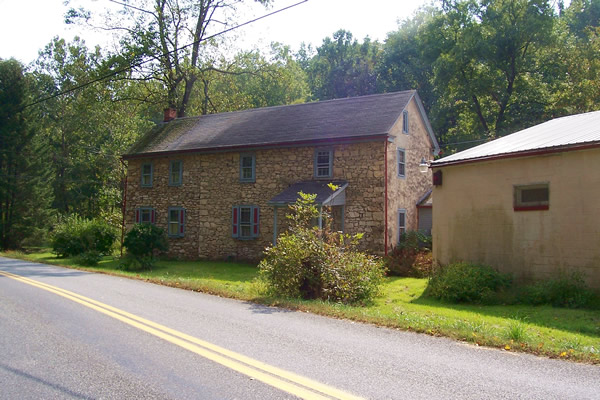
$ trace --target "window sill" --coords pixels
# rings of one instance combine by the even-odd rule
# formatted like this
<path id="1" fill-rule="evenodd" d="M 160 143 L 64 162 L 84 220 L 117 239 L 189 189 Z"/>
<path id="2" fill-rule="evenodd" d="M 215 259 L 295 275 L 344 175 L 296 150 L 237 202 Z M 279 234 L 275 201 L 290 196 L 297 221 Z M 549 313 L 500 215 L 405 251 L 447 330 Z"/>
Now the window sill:
<path id="1" fill-rule="evenodd" d="M 514 207 L 514 211 L 538 211 L 549 210 L 549 205 L 541 205 L 539 206 L 516 206 Z"/>

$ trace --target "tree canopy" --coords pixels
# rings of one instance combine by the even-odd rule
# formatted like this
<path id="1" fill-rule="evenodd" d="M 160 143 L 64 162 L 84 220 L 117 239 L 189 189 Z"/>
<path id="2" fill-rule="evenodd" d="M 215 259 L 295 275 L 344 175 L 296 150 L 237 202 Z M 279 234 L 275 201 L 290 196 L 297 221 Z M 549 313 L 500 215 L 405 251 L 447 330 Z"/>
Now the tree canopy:
<path id="1" fill-rule="evenodd" d="M 403 21 L 382 42 L 368 38 L 359 39 L 344 28 L 332 33 L 318 47 L 303 46 L 295 53 L 284 43 L 274 42 L 268 50 L 233 51 L 218 33 L 242 18 L 242 7 L 255 0 L 112 0 L 116 10 L 96 15 L 78 6 L 82 0 L 69 0 L 72 7 L 65 19 L 118 34 L 119 44 L 115 49 L 90 48 L 80 39 L 53 38 L 32 65 L 26 67 L 13 60 L 0 60 L 0 248 L 18 247 L 33 240 L 65 216 L 100 217 L 116 225 L 120 220 L 124 169 L 118 158 L 145 132 L 162 119 L 163 108 L 174 107 L 179 116 L 204 114 L 413 89 L 418 90 L 445 155 L 556 117 L 600 109 L 600 0 L 572 0 L 568 6 L 547 0 L 442 0 L 425 6 Z M 267 6 L 269 0 L 257 0 Z"/>

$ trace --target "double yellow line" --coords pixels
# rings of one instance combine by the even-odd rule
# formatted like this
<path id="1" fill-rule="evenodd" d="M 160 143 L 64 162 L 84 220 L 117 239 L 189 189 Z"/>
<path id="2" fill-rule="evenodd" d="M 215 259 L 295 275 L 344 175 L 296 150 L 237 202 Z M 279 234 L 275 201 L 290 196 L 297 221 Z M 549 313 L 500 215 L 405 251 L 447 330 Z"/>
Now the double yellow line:
<path id="1" fill-rule="evenodd" d="M 360 398 L 335 388 L 264 363 L 191 336 L 127 312 L 72 292 L 18 275 L 0 270 L 1 275 L 50 292 L 97 311 L 162 339 L 226 367 L 269 385 L 303 399 L 360 399 Z"/>

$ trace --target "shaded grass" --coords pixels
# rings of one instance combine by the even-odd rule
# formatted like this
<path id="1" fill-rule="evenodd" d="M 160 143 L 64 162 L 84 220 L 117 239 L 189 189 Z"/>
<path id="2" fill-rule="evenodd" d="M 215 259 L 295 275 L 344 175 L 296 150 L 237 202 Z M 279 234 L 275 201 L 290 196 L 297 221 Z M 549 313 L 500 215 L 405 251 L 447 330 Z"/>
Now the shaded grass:
<path id="1" fill-rule="evenodd" d="M 156 267 L 150 271 L 131 272 L 121 270 L 117 259 L 106 257 L 95 267 L 85 267 L 77 264 L 75 259 L 59 259 L 47 251 L 29 254 L 15 253 L 1 253 L 5 256 L 24 259 L 96 272 L 133 278 L 170 286 L 270 305 L 274 305 L 338 318 L 342 318 L 438 336 L 444 336 L 482 346 L 496 347 L 509 351 L 520 351 L 583 362 L 600 363 L 600 311 L 596 309 L 565 309 L 548 306 L 448 304 L 422 296 L 427 284 L 427 279 L 387 277 L 379 296 L 368 306 L 352 306 L 328 302 L 275 298 L 265 294 L 264 286 L 257 280 L 258 270 L 255 265 L 241 263 L 210 261 L 158 261 Z"/>

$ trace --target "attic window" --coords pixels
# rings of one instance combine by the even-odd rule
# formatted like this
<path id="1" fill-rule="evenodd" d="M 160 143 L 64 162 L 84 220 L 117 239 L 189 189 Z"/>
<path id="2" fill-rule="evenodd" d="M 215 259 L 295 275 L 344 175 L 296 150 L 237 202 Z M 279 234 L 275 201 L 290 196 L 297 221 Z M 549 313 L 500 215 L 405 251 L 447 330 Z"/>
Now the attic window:
<path id="1" fill-rule="evenodd" d="M 524 211 L 545 210 L 549 209 L 549 183 L 539 183 L 541 184 L 523 185 L 518 185 L 514 186 L 514 211 Z"/>
<path id="2" fill-rule="evenodd" d="M 409 126 L 408 115 L 408 111 L 404 110 L 403 113 L 403 122 L 402 129 L 403 133 L 408 134 L 409 132 Z"/>

